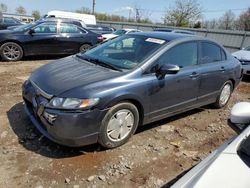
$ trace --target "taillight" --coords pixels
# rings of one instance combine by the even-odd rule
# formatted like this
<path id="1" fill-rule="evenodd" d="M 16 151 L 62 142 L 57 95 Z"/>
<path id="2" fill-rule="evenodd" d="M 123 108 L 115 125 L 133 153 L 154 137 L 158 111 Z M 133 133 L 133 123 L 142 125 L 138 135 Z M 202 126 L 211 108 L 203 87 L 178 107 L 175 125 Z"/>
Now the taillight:
<path id="1" fill-rule="evenodd" d="M 98 36 L 97 38 L 98 42 L 101 42 L 105 39 L 101 36 Z"/>

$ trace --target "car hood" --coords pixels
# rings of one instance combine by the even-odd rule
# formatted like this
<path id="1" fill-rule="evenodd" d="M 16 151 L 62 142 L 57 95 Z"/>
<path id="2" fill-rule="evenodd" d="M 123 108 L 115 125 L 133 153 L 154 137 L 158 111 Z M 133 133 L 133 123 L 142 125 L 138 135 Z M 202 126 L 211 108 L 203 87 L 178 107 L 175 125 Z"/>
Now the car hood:
<path id="1" fill-rule="evenodd" d="M 40 89 L 47 93 L 51 95 L 57 96 L 72 89 L 84 86 L 118 76 L 122 74 L 122 72 L 115 71 L 101 66 L 90 63 L 80 59 L 75 56 L 70 56 L 45 65 L 38 69 L 30 76 L 30 80 L 36 84 Z"/>
<path id="2" fill-rule="evenodd" d="M 250 61 L 250 51 L 242 50 L 232 53 L 233 56 L 240 60 L 246 60 Z"/>

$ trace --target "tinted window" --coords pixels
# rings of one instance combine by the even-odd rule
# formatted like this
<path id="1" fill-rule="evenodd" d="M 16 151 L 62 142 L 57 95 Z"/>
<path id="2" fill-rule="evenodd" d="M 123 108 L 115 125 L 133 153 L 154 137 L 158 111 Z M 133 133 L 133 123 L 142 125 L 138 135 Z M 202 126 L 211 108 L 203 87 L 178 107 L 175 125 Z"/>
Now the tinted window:
<path id="1" fill-rule="evenodd" d="M 198 51 L 198 47 L 196 42 L 189 42 L 191 43 L 187 43 L 181 44 L 169 50 L 158 59 L 158 63 L 160 66 L 164 64 L 172 64 L 180 66 L 182 68 L 187 66 L 196 65 L 197 63 Z"/>
<path id="2" fill-rule="evenodd" d="M 60 33 L 82 33 L 82 32 L 77 26 L 72 24 L 67 24 L 63 23 L 61 24 L 59 29 Z"/>
<path id="3" fill-rule="evenodd" d="M 43 23 L 34 28 L 35 33 L 57 33 L 57 28 L 56 23 Z"/>
<path id="4" fill-rule="evenodd" d="M 220 47 L 214 44 L 205 42 L 202 42 L 201 45 L 202 54 L 201 61 L 203 63 L 209 63 L 221 61 L 225 58 L 225 53 L 223 59 L 222 56 L 222 52 L 224 53 Z"/>
<path id="5" fill-rule="evenodd" d="M 18 23 L 15 19 L 11 18 L 4 18 L 4 24 L 17 24 Z"/>

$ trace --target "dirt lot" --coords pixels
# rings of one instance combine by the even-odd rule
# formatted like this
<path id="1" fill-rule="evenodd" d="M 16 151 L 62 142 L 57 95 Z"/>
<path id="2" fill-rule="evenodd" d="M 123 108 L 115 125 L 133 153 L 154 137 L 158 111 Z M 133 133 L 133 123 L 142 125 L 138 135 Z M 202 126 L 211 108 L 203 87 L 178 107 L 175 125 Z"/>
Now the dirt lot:
<path id="1" fill-rule="evenodd" d="M 180 176 L 205 157 L 213 150 L 235 134 L 227 124 L 227 120 L 231 106 L 239 101 L 250 101 L 250 79 L 243 81 L 233 95 L 228 107 L 219 110 L 208 107 L 201 108 L 154 123 L 140 128 L 128 143 L 119 148 L 105 151 L 99 145 L 95 145 L 74 149 L 60 146 L 51 142 L 42 136 L 33 126 L 29 120 L 23 109 L 21 93 L 21 86 L 24 80 L 27 79 L 31 72 L 38 67 L 49 62 L 48 60 L 31 60 L 27 61 L 12 63 L 0 63 L 0 94 L 1 98 L 0 103 L 0 187 L 40 187 L 72 187 L 76 188 L 81 187 L 159 187 L 163 186 L 168 187 Z"/>

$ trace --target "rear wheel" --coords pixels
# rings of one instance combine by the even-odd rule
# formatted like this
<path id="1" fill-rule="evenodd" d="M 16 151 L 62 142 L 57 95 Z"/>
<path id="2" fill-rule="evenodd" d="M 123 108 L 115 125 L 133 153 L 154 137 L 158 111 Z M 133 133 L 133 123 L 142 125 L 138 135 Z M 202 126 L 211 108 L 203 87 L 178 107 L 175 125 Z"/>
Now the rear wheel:
<path id="1" fill-rule="evenodd" d="M 128 141 L 129 139 L 134 133 L 138 125 L 139 121 L 139 113 L 136 107 L 132 104 L 127 102 L 123 102 L 118 104 L 114 106 L 108 111 L 103 120 L 102 123 L 100 130 L 98 142 L 103 146 L 106 148 L 114 148 L 122 145 Z"/>
<path id="2" fill-rule="evenodd" d="M 79 51 L 82 52 L 84 52 L 91 48 L 91 45 L 89 44 L 84 44 L 80 47 Z"/>
<path id="3" fill-rule="evenodd" d="M 12 42 L 6 42 L 8 43 L 4 43 L 0 48 L 0 54 L 3 60 L 10 61 L 16 61 L 20 60 L 23 56 L 23 51 L 21 47 L 21 46 L 16 43 Z"/>
<path id="4" fill-rule="evenodd" d="M 215 103 L 214 104 L 215 107 L 217 108 L 221 108 L 225 106 L 226 106 L 226 105 L 228 102 L 231 96 L 233 89 L 233 85 L 231 81 L 230 80 L 226 82 L 225 82 L 221 90 L 220 94 L 217 99 Z"/>

